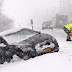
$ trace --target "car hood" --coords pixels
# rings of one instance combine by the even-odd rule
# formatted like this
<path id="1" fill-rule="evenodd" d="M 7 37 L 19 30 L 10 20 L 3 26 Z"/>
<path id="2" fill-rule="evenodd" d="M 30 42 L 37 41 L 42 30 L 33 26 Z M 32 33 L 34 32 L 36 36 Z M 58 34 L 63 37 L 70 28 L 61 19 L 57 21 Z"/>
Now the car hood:
<path id="1" fill-rule="evenodd" d="M 52 36 L 51 36 L 47 34 L 44 34 L 40 33 L 42 34 L 37 34 L 29 38 L 27 38 L 27 39 L 20 42 L 14 45 L 17 45 L 15 46 L 23 50 L 24 51 L 26 51 L 26 48 L 28 50 L 29 48 L 31 50 L 33 48 L 39 43 L 44 42 L 44 41 L 47 40 L 50 42 L 52 41 Z"/>

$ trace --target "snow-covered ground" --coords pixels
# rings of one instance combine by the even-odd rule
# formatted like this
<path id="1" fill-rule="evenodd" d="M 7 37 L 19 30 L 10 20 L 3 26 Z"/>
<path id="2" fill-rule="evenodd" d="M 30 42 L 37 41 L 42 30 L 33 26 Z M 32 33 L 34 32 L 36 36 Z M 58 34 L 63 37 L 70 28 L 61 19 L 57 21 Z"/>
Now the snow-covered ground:
<path id="1" fill-rule="evenodd" d="M 63 30 L 59 29 L 55 29 L 51 30 L 41 30 L 42 33 L 47 33 L 53 36 L 57 39 L 58 42 L 60 47 L 60 51 L 56 53 L 44 54 L 44 55 L 29 59 L 30 60 L 24 61 L 22 60 L 16 61 L 13 63 L 14 62 L 8 63 L 6 63 L 2 65 L 0 65 L 0 72 L 72 72 L 72 68 L 71 70 L 72 64 L 72 42 L 67 42 L 66 39 L 66 34 Z"/>

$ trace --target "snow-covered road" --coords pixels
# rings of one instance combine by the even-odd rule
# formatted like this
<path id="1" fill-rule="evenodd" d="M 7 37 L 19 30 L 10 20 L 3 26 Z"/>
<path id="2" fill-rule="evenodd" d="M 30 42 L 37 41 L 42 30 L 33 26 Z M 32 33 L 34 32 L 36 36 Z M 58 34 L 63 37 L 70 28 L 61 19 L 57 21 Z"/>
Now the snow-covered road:
<path id="1" fill-rule="evenodd" d="M 56 53 L 44 54 L 46 55 L 39 56 L 32 59 L 32 58 L 26 61 L 23 61 L 23 60 L 12 63 L 5 63 L 5 64 L 0 66 L 0 72 L 72 72 L 72 68 L 71 70 L 72 64 L 72 42 L 67 42 L 66 39 L 66 34 L 63 30 L 59 29 L 55 29 L 51 30 L 41 30 L 41 32 L 50 34 L 50 35 L 54 36 L 57 40 L 59 44 L 60 48 L 60 51 Z"/>

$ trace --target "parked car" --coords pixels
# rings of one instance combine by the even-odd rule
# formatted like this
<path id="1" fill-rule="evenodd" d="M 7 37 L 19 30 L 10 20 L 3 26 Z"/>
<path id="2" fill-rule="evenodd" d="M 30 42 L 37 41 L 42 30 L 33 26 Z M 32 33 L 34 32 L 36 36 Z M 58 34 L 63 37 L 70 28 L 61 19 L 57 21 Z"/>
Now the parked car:
<path id="1" fill-rule="evenodd" d="M 0 63 L 4 63 L 5 61 L 10 62 L 10 61 L 13 57 L 14 54 L 15 56 L 15 54 L 22 59 L 27 60 L 30 58 L 34 58 L 33 57 L 48 53 L 58 52 L 59 50 L 59 46 L 57 40 L 52 36 L 48 34 L 45 34 L 40 32 L 25 28 L 23 28 L 14 32 L 3 35 L 2 38 L 4 41 L 2 42 L 0 42 L 0 44 L 4 44 L 4 46 L 0 46 Z"/>

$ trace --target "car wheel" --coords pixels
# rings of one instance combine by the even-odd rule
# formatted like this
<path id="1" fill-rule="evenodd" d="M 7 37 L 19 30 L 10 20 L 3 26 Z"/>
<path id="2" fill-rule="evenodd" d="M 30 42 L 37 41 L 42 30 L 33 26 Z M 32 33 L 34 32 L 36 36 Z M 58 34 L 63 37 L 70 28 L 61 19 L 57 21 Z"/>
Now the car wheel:
<path id="1" fill-rule="evenodd" d="M 45 48 L 44 51 L 44 53 L 48 53 L 51 52 L 51 48 L 47 47 L 49 48 Z"/>
<path id="2" fill-rule="evenodd" d="M 5 60 L 0 58 L 0 64 L 4 64 Z"/>
<path id="3" fill-rule="evenodd" d="M 11 58 L 7 58 L 6 61 L 9 63 L 13 57 L 9 57 Z"/>
<path id="4" fill-rule="evenodd" d="M 37 56 L 37 52 L 36 51 L 32 51 L 31 54 L 31 58 L 33 58 Z"/>
<path id="5" fill-rule="evenodd" d="M 24 60 L 26 60 L 30 59 L 30 56 L 26 55 L 24 56 Z"/>

